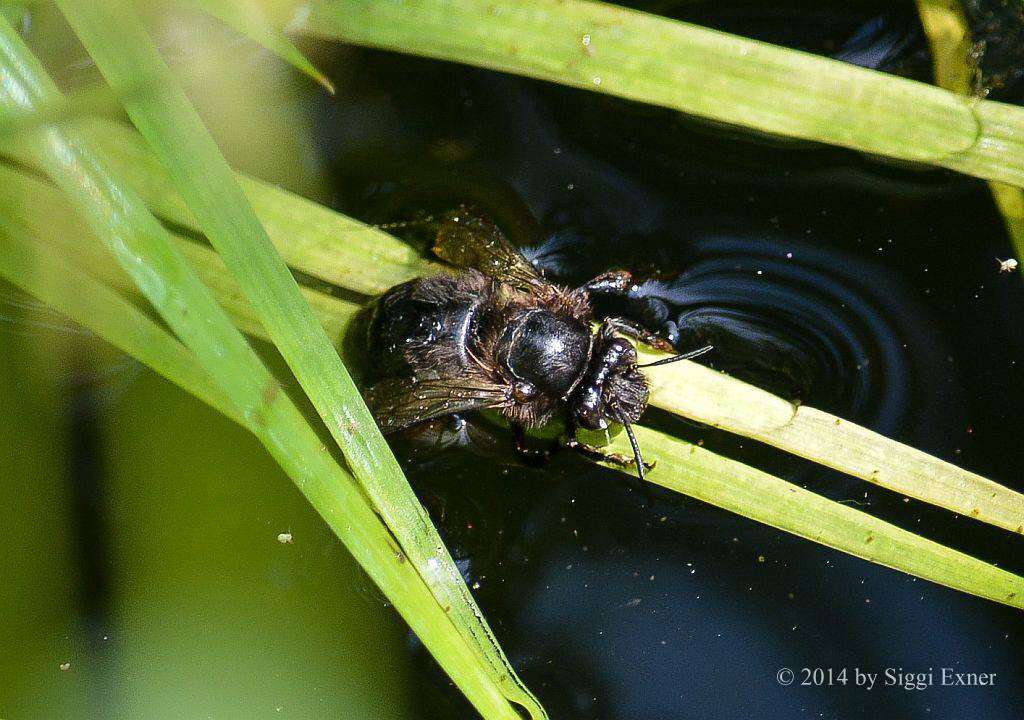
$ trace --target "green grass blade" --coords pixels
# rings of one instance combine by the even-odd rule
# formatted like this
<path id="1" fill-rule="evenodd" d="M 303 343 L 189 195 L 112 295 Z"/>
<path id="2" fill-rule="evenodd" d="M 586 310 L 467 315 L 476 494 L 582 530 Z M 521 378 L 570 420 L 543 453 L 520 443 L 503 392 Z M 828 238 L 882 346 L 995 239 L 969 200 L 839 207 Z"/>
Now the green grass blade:
<path id="1" fill-rule="evenodd" d="M 137 294 L 137 289 L 130 277 L 110 256 L 89 243 L 80 242 L 82 228 L 77 216 L 73 215 L 58 191 L 50 184 L 4 164 L 0 164 L 0 216 L 30 230 L 35 236 L 48 238 L 48 243 L 68 262 L 110 285 L 130 294 Z M 187 259 L 204 285 L 213 292 L 221 306 L 230 314 L 235 325 L 247 333 L 262 338 L 268 337 L 255 312 L 217 253 L 206 246 L 180 236 L 171 234 L 176 246 Z M 330 337 L 339 346 L 346 327 L 358 310 L 357 306 L 330 295 L 308 288 L 302 288 L 303 295 L 313 308 Z M 39 213 L 37 204 L 48 208 L 46 213 Z"/>
<path id="2" fill-rule="evenodd" d="M 58 102 L 42 105 L 33 111 L 21 111 L 14 109 L 6 109 L 0 112 L 0 136 L 16 134 L 35 129 L 47 124 L 55 124 L 71 119 L 100 115 L 117 116 L 121 111 L 121 102 L 106 86 L 98 88 L 90 88 L 79 91 Z"/>
<path id="3" fill-rule="evenodd" d="M 1004 225 L 1017 254 L 1017 259 L 1024 259 L 1024 189 L 1002 183 L 990 182 L 990 189 L 997 206 L 1002 214 Z"/>
<path id="4" fill-rule="evenodd" d="M 138 197 L 119 183 L 77 135 L 53 128 L 26 139 L 38 162 L 61 187 L 139 287 L 234 404 L 242 417 L 366 570 L 393 602 L 450 676 L 485 717 L 514 718 L 519 716 L 503 695 L 493 668 L 481 660 L 478 648 L 465 641 L 465 629 L 454 627 L 448 607 L 439 603 L 428 585 L 366 500 L 361 489 L 321 446 L 318 436 L 249 347 L 167 237 L 167 233 Z M 0 96 L 2 104 L 31 109 L 36 99 L 60 101 L 56 88 L 7 22 L 0 19 Z"/>
<path id="5" fill-rule="evenodd" d="M 127 354 L 136 358 L 239 424 L 246 424 L 236 408 L 196 361 L 194 355 L 162 327 L 143 313 L 138 307 L 107 285 L 94 279 L 45 246 L 30 230 L 13 222 L 4 213 L 0 215 L 0 274 L 10 282 L 89 329 Z"/>
<path id="6" fill-rule="evenodd" d="M 938 86 L 957 93 L 966 95 L 971 92 L 975 73 L 968 63 L 972 48 L 965 17 L 957 0 L 916 0 L 918 13 L 930 46 L 935 77 L 935 81 Z"/>
<path id="7" fill-rule="evenodd" d="M 176 3 L 194 8 L 209 14 L 255 41 L 314 80 L 326 89 L 329 93 L 334 94 L 335 88 L 328 78 L 312 64 L 281 30 L 277 28 L 267 13 L 264 3 L 254 0 L 175 0 Z"/>
<path id="8" fill-rule="evenodd" d="M 773 134 L 823 142 L 908 161 L 928 162 L 982 178 L 1024 184 L 1024 109 L 989 101 L 970 101 L 942 89 L 832 60 L 616 6 L 582 0 L 522 0 L 495 2 L 476 0 L 327 0 L 316 5 L 303 31 L 333 39 L 500 70 L 679 110 L 693 115 Z"/>
<path id="9" fill-rule="evenodd" d="M 863 512 L 831 500 L 761 471 L 650 429 L 637 427 L 637 438 L 647 458 L 657 459 L 657 466 L 647 474 L 649 481 L 774 527 L 870 561 L 965 592 L 1019 608 L 1024 608 L 1024 578 L 885 522 Z M 620 435 L 610 449 L 630 456 L 631 450 L 625 438 Z"/>
<path id="10" fill-rule="evenodd" d="M 369 295 L 377 294 L 401 282 L 429 271 L 431 267 L 414 249 L 387 234 L 285 190 L 243 175 L 237 175 L 238 182 L 272 241 L 288 265 L 309 275 L 349 290 Z M 145 200 L 156 215 L 201 234 L 200 226 L 180 195 L 169 190 L 173 185 L 171 176 L 134 130 L 120 123 L 100 120 L 81 124 L 83 129 L 117 171 Z M 7 151 L 23 162 L 30 163 L 31 159 L 20 154 L 16 146 Z"/>
<path id="11" fill-rule="evenodd" d="M 682 362 L 659 368 L 649 374 L 652 405 L 700 422 L 757 440 L 891 490 L 1017 533 L 1024 533 L 1024 495 L 989 480 L 843 419 L 807 406 L 798 406 L 772 394 L 692 362 Z M 651 362 L 665 355 L 641 349 L 642 362 Z"/>

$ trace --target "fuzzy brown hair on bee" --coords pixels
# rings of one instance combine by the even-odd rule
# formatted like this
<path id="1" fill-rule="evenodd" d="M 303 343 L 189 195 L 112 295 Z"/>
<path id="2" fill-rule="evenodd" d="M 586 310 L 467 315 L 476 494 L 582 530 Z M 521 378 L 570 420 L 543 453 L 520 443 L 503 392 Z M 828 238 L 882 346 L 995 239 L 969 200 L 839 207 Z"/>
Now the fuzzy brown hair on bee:
<path id="1" fill-rule="evenodd" d="M 395 432 L 434 418 L 486 408 L 498 409 L 511 423 L 519 452 L 527 457 L 537 457 L 525 444 L 525 429 L 542 426 L 559 416 L 566 425 L 565 443 L 591 457 L 635 465 L 642 479 L 645 466 L 631 427 L 647 409 L 649 386 L 637 363 L 636 347 L 622 334 L 668 350 L 667 341 L 621 318 L 606 318 L 595 332 L 591 327 L 595 317 L 589 298 L 595 294 L 626 294 L 633 283 L 629 272 L 611 271 L 574 290 L 546 281 L 488 219 L 462 208 L 447 215 L 440 221 L 434 253 L 461 271 L 415 279 L 396 286 L 375 301 L 370 307 L 366 341 L 376 382 L 365 395 L 384 433 Z M 577 440 L 577 428 L 603 429 L 616 422 L 625 427 L 635 456 L 629 459 L 607 454 Z M 652 365 L 694 357 L 710 350 L 710 346 L 662 360 Z"/>

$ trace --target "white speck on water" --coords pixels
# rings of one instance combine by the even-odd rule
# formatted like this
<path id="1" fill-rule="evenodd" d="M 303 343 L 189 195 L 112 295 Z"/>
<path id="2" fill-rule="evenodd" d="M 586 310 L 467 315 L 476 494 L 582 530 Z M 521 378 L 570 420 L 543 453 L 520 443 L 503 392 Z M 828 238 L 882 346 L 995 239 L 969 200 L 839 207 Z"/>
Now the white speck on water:
<path id="1" fill-rule="evenodd" d="M 430 570 L 436 570 L 439 568 L 440 564 L 437 558 L 432 557 L 427 559 L 427 565 Z"/>
<path id="2" fill-rule="evenodd" d="M 1014 258 L 1010 258 L 1005 260 L 1001 260 L 997 257 L 996 260 L 999 264 L 999 272 L 1011 272 L 1017 269 L 1018 265 L 1018 261 Z"/>
<path id="3" fill-rule="evenodd" d="M 277 538 L 278 542 L 284 544 L 291 544 L 293 541 L 293 536 L 291 532 L 283 532 L 279 534 L 278 533 Z"/>

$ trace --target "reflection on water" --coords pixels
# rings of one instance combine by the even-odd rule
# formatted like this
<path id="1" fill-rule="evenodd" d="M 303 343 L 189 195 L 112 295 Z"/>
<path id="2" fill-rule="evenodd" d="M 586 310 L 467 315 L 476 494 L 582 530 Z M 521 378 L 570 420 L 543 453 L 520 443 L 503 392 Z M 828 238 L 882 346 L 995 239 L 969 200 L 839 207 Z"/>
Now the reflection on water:
<path id="1" fill-rule="evenodd" d="M 921 331 L 920 309 L 896 276 L 882 266 L 775 233 L 751 237 L 710 237 L 689 239 L 672 266 L 682 268 L 672 279 L 651 279 L 640 285 L 628 302 L 600 302 L 605 313 L 630 315 L 672 340 L 680 349 L 712 343 L 717 349 L 710 362 L 716 367 L 791 400 L 834 411 L 889 434 L 899 428 L 907 410 L 910 376 L 914 362 L 905 344 L 933 352 L 939 340 Z M 557 261 L 543 244 L 534 252 L 535 262 L 552 273 L 566 269 L 569 254 L 594 255 L 584 238 L 568 250 L 559 235 Z"/>

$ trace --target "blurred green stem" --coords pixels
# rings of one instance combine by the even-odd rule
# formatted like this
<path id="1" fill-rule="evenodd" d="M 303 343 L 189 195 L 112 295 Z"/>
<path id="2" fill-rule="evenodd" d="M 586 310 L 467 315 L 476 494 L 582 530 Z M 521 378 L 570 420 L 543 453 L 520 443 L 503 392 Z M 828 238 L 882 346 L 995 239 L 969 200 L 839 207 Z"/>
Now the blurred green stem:
<path id="1" fill-rule="evenodd" d="M 966 16 L 958 0 L 917 0 L 917 7 L 931 47 L 936 83 L 941 87 L 969 96 L 974 90 L 976 76 L 979 72 L 970 61 L 973 48 Z M 992 181 L 989 185 L 995 202 L 1002 215 L 1005 227 L 1017 252 L 1018 258 L 1024 261 L 1024 190 L 1015 185 Z"/>

